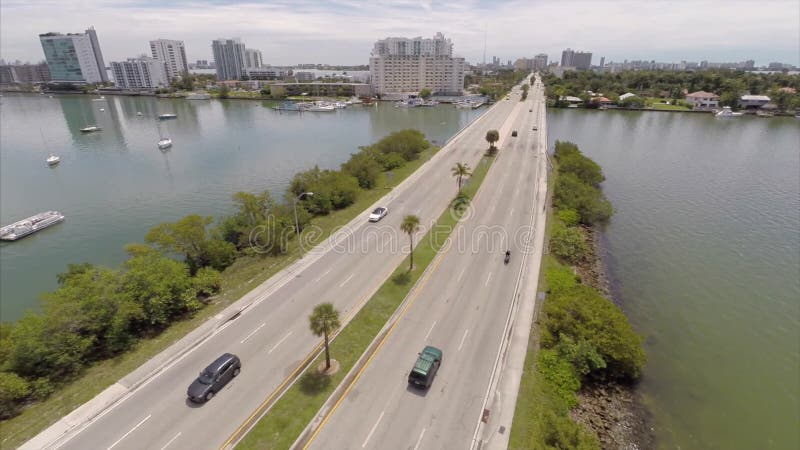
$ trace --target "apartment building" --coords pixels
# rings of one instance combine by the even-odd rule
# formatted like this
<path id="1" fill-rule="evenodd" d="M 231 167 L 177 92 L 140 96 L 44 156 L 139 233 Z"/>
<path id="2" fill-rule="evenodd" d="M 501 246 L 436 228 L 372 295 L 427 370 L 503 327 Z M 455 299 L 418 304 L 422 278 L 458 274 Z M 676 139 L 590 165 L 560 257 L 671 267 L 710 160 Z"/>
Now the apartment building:
<path id="1" fill-rule="evenodd" d="M 45 62 L 35 64 L 6 64 L 0 63 L 0 85 L 15 84 L 13 83 L 24 84 L 28 84 L 45 83 L 51 80 L 49 68 Z"/>
<path id="2" fill-rule="evenodd" d="M 129 90 L 144 90 L 153 89 L 169 85 L 169 76 L 164 63 L 158 59 L 145 57 L 139 58 L 130 58 L 126 61 L 122 62 L 111 62 L 111 68 L 115 83 L 118 88 Z"/>
<path id="3" fill-rule="evenodd" d="M 74 33 L 64 34 L 52 32 L 39 35 L 40 41 L 50 72 L 52 81 L 59 83 L 75 83 L 79 84 L 92 83 L 103 83 L 109 81 L 96 32 L 92 26 L 83 33 Z"/>
<path id="4" fill-rule="evenodd" d="M 222 38 L 212 41 L 212 49 L 216 66 L 217 80 L 241 80 L 246 73 L 246 67 L 245 44 L 238 38 Z"/>
<path id="5" fill-rule="evenodd" d="M 564 67 L 572 67 L 578 70 L 588 70 L 591 68 L 592 54 L 591 52 L 585 52 L 575 51 L 569 48 L 562 51 L 561 66 Z"/>
<path id="6" fill-rule="evenodd" d="M 184 73 L 188 72 L 189 68 L 185 50 L 184 42 L 179 40 L 159 39 L 149 42 L 151 50 L 152 58 L 156 59 L 165 64 L 166 71 L 170 81 L 182 77 Z"/>
<path id="7" fill-rule="evenodd" d="M 453 45 L 451 39 L 445 39 L 442 33 L 437 33 L 432 39 L 419 37 L 405 38 L 392 37 L 377 41 L 374 45 L 369 65 L 371 82 L 374 92 L 378 94 L 408 94 L 417 93 L 424 89 L 429 89 L 434 93 L 446 95 L 461 95 L 464 81 L 465 61 L 463 57 L 452 57 Z"/>

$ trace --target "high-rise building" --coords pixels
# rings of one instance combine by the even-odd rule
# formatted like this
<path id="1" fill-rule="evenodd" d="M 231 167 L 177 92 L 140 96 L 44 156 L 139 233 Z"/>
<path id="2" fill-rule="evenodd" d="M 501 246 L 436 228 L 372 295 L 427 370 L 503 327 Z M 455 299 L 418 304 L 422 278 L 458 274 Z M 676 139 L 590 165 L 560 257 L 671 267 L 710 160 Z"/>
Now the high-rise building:
<path id="1" fill-rule="evenodd" d="M 263 65 L 262 54 L 260 50 L 245 48 L 245 65 L 246 69 L 254 69 L 261 68 Z"/>
<path id="2" fill-rule="evenodd" d="M 543 53 L 540 53 L 535 56 L 533 60 L 533 70 L 537 71 L 547 69 L 548 55 Z"/>
<path id="3" fill-rule="evenodd" d="M 157 39 L 150 42 L 151 53 L 153 58 L 158 60 L 165 64 L 167 74 L 170 80 L 173 80 L 182 77 L 189 69 L 185 51 L 184 42 L 179 40 Z"/>
<path id="4" fill-rule="evenodd" d="M 574 53 L 575 53 L 572 49 L 568 48 L 562 51 L 561 64 L 559 64 L 563 67 L 573 67 L 573 63 Z"/>
<path id="5" fill-rule="evenodd" d="M 246 75 L 245 52 L 245 44 L 238 38 L 225 39 L 224 37 L 216 40 L 212 41 L 212 49 L 216 66 L 217 80 L 240 80 Z"/>
<path id="6" fill-rule="evenodd" d="M 109 81 L 96 32 L 92 26 L 83 33 L 71 33 L 66 35 L 53 32 L 39 35 L 40 40 L 51 75 L 53 82 L 80 83 L 101 83 Z"/>
<path id="7" fill-rule="evenodd" d="M 169 77 L 164 63 L 159 59 L 144 57 L 138 58 L 130 58 L 126 61 L 122 62 L 112 62 L 111 67 L 116 86 L 122 89 L 136 90 L 156 88 L 169 85 Z"/>
<path id="8" fill-rule="evenodd" d="M 49 68 L 45 62 L 35 64 L 4 64 L 0 63 L 0 84 L 9 84 L 13 83 L 30 84 L 48 82 L 51 80 Z"/>
<path id="9" fill-rule="evenodd" d="M 442 33 L 438 33 L 431 39 L 416 37 L 411 39 L 392 37 L 377 41 L 374 45 L 370 60 L 370 76 L 374 91 L 379 94 L 393 93 L 397 94 L 418 92 L 424 89 L 428 89 L 435 93 L 458 95 L 462 93 L 464 80 L 465 62 L 464 57 L 452 57 L 453 45 L 451 39 L 445 39 Z"/>
<path id="10" fill-rule="evenodd" d="M 562 51 L 561 66 L 564 67 L 573 67 L 580 70 L 587 70 L 591 68 L 592 53 L 575 51 L 569 48 Z"/>

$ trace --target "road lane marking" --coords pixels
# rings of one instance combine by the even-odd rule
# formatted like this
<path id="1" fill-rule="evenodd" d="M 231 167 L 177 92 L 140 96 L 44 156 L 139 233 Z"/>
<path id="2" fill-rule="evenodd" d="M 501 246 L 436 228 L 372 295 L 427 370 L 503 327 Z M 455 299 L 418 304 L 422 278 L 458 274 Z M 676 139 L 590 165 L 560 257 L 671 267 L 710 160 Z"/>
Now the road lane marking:
<path id="1" fill-rule="evenodd" d="M 460 272 L 457 278 L 457 282 L 460 281 L 466 269 L 466 267 L 464 267 Z"/>
<path id="2" fill-rule="evenodd" d="M 424 339 L 424 341 L 428 341 L 427 340 L 433 329 L 437 323 L 436 319 L 431 326 L 429 330 Z"/>
<path id="3" fill-rule="evenodd" d="M 281 344 L 294 332 L 290 331 L 285 335 L 285 336 L 268 351 L 268 354 L 270 354 Z"/>
<path id="4" fill-rule="evenodd" d="M 513 215 L 514 210 L 515 209 L 511 208 L 509 214 L 510 216 Z"/>
<path id="5" fill-rule="evenodd" d="M 491 279 L 492 275 L 493 272 L 490 272 L 485 283 L 485 286 L 489 286 L 488 285 Z"/>
<path id="6" fill-rule="evenodd" d="M 107 450 L 111 450 L 113 448 L 129 435 L 133 432 L 151 417 L 151 414 L 139 422 L 139 423 L 126 433 L 119 439 L 110 446 Z"/>
<path id="7" fill-rule="evenodd" d="M 328 269 L 328 270 L 314 280 L 314 282 L 318 282 L 319 281 L 329 273 L 332 269 Z"/>
<path id="8" fill-rule="evenodd" d="M 242 343 L 242 344 L 255 334 L 258 331 L 263 327 L 265 326 L 265 322 L 263 323 L 244 338 L 244 339 L 239 342 Z"/>
<path id="9" fill-rule="evenodd" d="M 427 429 L 423 428 L 419 437 L 414 448 L 414 450 L 418 450 L 419 446 L 420 446 L 421 442 L 426 430 Z"/>
<path id="10" fill-rule="evenodd" d="M 498 193 L 499 196 L 503 191 L 504 189 L 504 183 L 503 186 L 502 184 L 499 190 Z"/>
<path id="11" fill-rule="evenodd" d="M 466 329 L 463 336 L 462 337 L 460 344 L 458 348 L 458 351 L 461 351 L 462 348 L 468 333 L 469 329 Z"/>
<path id="12" fill-rule="evenodd" d="M 340 288 L 344 286 L 350 279 L 352 279 L 355 274 L 353 273 L 339 285 Z"/>
<path id="13" fill-rule="evenodd" d="M 164 450 L 165 449 L 183 433 L 179 432 L 176 435 L 162 447 L 161 448 L 160 450 Z"/>
<path id="14" fill-rule="evenodd" d="M 366 447 L 372 435 L 381 421 L 383 416 L 384 416 L 384 411 L 382 411 L 378 419 L 367 436 L 363 444 L 362 443 L 362 448 Z"/>

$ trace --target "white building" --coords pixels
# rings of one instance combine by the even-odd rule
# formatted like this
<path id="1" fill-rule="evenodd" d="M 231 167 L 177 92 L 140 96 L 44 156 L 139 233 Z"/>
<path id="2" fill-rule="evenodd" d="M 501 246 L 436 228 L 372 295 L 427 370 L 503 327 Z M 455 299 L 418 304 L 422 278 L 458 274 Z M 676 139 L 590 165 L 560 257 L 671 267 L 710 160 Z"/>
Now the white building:
<path id="1" fill-rule="evenodd" d="M 233 38 L 229 39 L 221 38 L 216 40 L 212 41 L 212 49 L 216 66 L 217 79 L 221 81 L 226 80 L 239 80 L 243 78 L 246 73 L 245 53 L 245 44 L 238 38 Z"/>
<path id="2" fill-rule="evenodd" d="M 96 32 L 92 26 L 83 33 L 70 33 L 66 35 L 59 33 L 48 33 L 39 35 L 41 43 L 53 82 L 78 83 L 101 83 L 109 81 Z"/>
<path id="3" fill-rule="evenodd" d="M 140 58 L 130 58 L 124 62 L 112 62 L 111 67 L 116 86 L 121 89 L 134 90 L 152 89 L 169 85 L 169 80 L 164 63 L 157 59 L 145 57 Z"/>
<path id="4" fill-rule="evenodd" d="M 260 50 L 245 48 L 245 65 L 246 69 L 257 69 L 263 67 L 262 54 Z"/>
<path id="5" fill-rule="evenodd" d="M 739 100 L 740 106 L 744 108 L 759 108 L 765 105 L 770 102 L 770 97 L 763 95 L 742 95 Z"/>
<path id="6" fill-rule="evenodd" d="M 183 41 L 163 39 L 158 39 L 150 42 L 150 45 L 152 57 L 164 63 L 169 79 L 172 80 L 182 77 L 184 73 L 188 72 L 188 62 L 186 56 L 185 49 Z"/>
<path id="7" fill-rule="evenodd" d="M 685 101 L 693 106 L 693 109 L 717 109 L 719 106 L 719 96 L 715 94 L 703 91 L 697 91 L 697 92 L 686 94 Z"/>
<path id="8" fill-rule="evenodd" d="M 383 95 L 390 94 L 401 96 L 418 92 L 424 89 L 440 94 L 461 95 L 463 89 L 465 66 L 464 58 L 452 56 L 453 45 L 450 39 L 445 39 L 441 33 L 437 33 L 432 39 L 414 38 L 389 38 L 377 41 L 374 46 L 370 60 L 370 78 L 375 93 Z"/>

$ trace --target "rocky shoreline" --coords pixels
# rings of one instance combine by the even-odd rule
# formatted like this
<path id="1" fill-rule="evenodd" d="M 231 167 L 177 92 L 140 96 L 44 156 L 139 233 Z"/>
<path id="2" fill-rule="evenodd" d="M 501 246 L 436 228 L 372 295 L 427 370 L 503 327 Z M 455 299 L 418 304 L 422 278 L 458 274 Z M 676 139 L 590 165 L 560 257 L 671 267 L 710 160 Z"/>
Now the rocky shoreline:
<path id="1" fill-rule="evenodd" d="M 649 449 L 655 447 L 655 437 L 652 431 L 651 415 L 645 406 L 635 385 L 631 386 L 610 382 L 609 383 L 585 385 L 577 395 L 579 402 L 578 406 L 571 411 L 572 418 L 596 433 L 603 449 L 629 450 Z M 599 232 L 593 228 L 583 227 L 588 249 L 585 260 L 574 267 L 583 283 L 596 289 L 606 297 L 612 300 L 610 284 L 600 252 Z"/>

